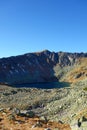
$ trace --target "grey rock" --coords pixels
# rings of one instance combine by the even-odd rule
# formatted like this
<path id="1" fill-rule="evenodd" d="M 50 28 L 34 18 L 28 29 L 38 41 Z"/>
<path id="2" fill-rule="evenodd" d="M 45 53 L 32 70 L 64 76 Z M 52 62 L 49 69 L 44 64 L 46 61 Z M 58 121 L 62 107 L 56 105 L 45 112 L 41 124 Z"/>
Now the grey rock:
<path id="1" fill-rule="evenodd" d="M 0 112 L 4 112 L 4 108 L 0 108 Z"/>
<path id="2" fill-rule="evenodd" d="M 13 109 L 13 114 L 20 115 L 20 109 L 16 108 Z"/>
<path id="3" fill-rule="evenodd" d="M 44 121 L 44 123 L 47 123 L 49 121 L 46 116 L 42 116 L 41 118 L 40 116 L 40 120 Z"/>
<path id="4" fill-rule="evenodd" d="M 64 124 L 60 119 L 58 122 L 59 123 Z"/>
<path id="5" fill-rule="evenodd" d="M 31 118 L 35 117 L 35 113 L 32 111 L 27 111 L 26 114 L 27 117 Z"/>
<path id="6" fill-rule="evenodd" d="M 16 108 L 15 110 L 14 108 L 14 113 L 18 115 L 19 116 L 32 118 L 35 117 L 35 112 L 34 112 L 30 110 L 20 110 Z"/>
<path id="7" fill-rule="evenodd" d="M 42 123 L 39 121 L 37 121 L 36 124 L 33 125 L 32 128 L 38 127 L 42 127 Z"/>

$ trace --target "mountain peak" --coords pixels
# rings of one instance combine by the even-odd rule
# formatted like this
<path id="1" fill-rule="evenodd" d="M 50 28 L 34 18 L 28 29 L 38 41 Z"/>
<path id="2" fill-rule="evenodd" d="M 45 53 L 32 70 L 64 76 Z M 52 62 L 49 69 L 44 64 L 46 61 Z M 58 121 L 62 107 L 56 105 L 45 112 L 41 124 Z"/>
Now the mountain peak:
<path id="1" fill-rule="evenodd" d="M 55 81 L 59 79 L 59 76 L 60 78 L 62 74 L 62 70 L 61 68 L 73 66 L 79 58 L 86 57 L 87 57 L 87 53 L 76 53 L 58 52 L 59 53 L 52 52 L 48 50 L 44 50 L 40 52 L 30 53 L 29 53 L 22 55 L 13 57 L 5 58 L 0 59 L 0 82 L 5 82 L 14 84 L 17 83 L 29 83 L 40 82 Z M 58 73 L 61 72 L 61 74 Z"/>

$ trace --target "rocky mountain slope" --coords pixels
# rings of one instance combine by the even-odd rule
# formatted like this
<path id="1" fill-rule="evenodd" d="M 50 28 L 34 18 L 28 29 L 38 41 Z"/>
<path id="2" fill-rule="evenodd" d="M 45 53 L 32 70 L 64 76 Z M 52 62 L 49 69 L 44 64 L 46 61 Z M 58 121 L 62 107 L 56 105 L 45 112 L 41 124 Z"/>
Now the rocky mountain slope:
<path id="1" fill-rule="evenodd" d="M 3 130 L 10 130 L 8 129 L 15 130 L 26 130 L 30 129 L 43 130 L 87 130 L 87 53 L 71 53 L 59 52 L 57 53 L 46 50 L 45 51 L 36 53 L 29 53 L 24 55 L 0 59 L 0 82 L 2 83 L 15 84 L 43 82 L 54 81 L 58 81 L 61 83 L 66 83 L 66 87 L 60 88 L 47 89 L 35 88 L 17 88 L 10 86 L 0 84 L 0 129 Z M 32 114 L 36 116 L 38 117 L 30 117 Z M 22 113 L 18 115 L 19 111 L 22 111 Z M 16 111 L 15 115 L 14 113 L 14 108 Z M 27 116 L 25 112 L 28 112 L 28 116 Z M 46 121 L 45 123 L 43 122 Z"/>
<path id="2" fill-rule="evenodd" d="M 31 83 L 41 82 L 56 81 L 63 79 L 64 76 L 65 78 L 66 73 L 70 72 L 74 66 L 77 62 L 79 58 L 86 57 L 87 57 L 87 53 L 74 53 L 58 52 L 58 53 L 47 51 L 49 50 L 45 50 L 41 52 L 40 52 L 24 54 L 24 55 L 10 57 L 8 58 L 1 58 L 0 61 L 0 82 L 3 83 L 14 84 Z"/>
<path id="3" fill-rule="evenodd" d="M 4 85 L 0 85 L 0 126 L 1 130 L 8 130 L 12 128 L 12 130 L 29 130 L 27 129 L 38 130 L 87 130 L 86 127 L 87 129 L 87 79 L 84 79 L 84 80 L 76 82 L 70 85 L 70 87 L 62 88 L 47 89 L 27 88 L 17 88 Z M 37 121 L 41 120 L 40 121 L 40 122 Z"/>

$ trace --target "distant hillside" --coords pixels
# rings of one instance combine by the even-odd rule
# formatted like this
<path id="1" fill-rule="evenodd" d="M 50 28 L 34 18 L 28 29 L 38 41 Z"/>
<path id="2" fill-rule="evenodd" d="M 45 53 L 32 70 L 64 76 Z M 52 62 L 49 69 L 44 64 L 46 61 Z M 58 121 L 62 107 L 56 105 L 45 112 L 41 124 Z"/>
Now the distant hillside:
<path id="1" fill-rule="evenodd" d="M 74 53 L 60 52 L 54 53 L 56 52 L 51 52 L 47 50 L 43 50 L 45 51 L 33 53 L 29 53 L 22 55 L 18 56 L 14 56 L 7 58 L 1 58 L 0 61 L 0 82 L 3 83 L 13 84 L 30 83 L 43 82 L 54 81 L 58 81 L 75 82 L 78 78 L 83 79 L 85 76 L 85 79 L 87 75 L 86 71 L 87 71 L 86 67 L 87 59 L 87 53 Z"/>

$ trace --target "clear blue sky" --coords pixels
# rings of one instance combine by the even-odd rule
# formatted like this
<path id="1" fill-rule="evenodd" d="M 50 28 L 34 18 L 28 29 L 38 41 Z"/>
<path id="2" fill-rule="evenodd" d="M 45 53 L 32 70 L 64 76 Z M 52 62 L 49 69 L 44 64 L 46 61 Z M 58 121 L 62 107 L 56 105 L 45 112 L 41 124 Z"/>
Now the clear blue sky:
<path id="1" fill-rule="evenodd" d="M 76 52 L 87 52 L 87 0 L 1 0 L 0 3 L 0 57 L 7 57 L 13 55 L 17 55 L 32 52 L 40 51 L 46 49 L 57 52 L 59 51 Z"/>

